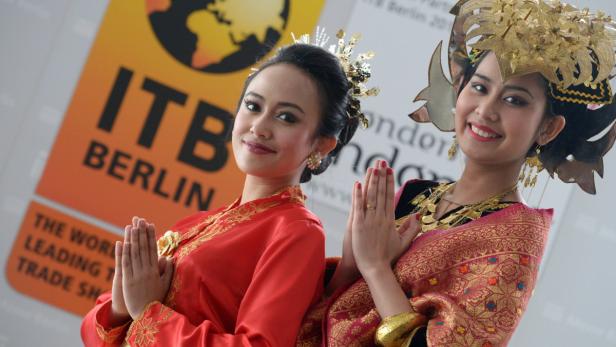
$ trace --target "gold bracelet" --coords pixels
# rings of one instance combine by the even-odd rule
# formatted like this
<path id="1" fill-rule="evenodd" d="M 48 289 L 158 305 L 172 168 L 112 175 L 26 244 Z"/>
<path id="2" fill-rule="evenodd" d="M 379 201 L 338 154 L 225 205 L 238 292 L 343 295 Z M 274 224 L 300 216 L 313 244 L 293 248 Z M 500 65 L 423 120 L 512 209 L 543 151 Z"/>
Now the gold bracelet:
<path id="1" fill-rule="evenodd" d="M 399 347 L 408 345 L 419 328 L 424 327 L 427 323 L 427 319 L 424 315 L 414 312 L 404 312 L 399 314 L 384 318 L 378 327 L 375 336 L 375 342 L 378 346 L 389 347 Z"/>

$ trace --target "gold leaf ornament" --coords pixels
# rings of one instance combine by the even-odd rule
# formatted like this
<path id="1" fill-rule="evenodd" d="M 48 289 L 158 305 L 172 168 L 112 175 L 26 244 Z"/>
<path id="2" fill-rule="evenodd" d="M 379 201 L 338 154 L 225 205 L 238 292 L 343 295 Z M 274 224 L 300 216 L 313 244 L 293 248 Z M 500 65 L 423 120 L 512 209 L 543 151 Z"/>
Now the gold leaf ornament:
<path id="1" fill-rule="evenodd" d="M 346 34 L 343 30 L 339 30 L 336 35 L 336 44 L 329 46 L 328 51 L 338 58 L 348 81 L 350 86 L 349 97 L 349 105 L 347 109 L 347 116 L 351 119 L 357 118 L 361 126 L 366 129 L 369 125 L 369 121 L 361 110 L 360 97 L 377 96 L 380 90 L 376 87 L 368 88 L 366 84 L 371 76 L 371 66 L 368 61 L 376 55 L 371 51 L 359 54 L 353 60 L 353 54 L 355 47 L 361 36 L 357 34 L 352 35 L 348 42 L 345 40 Z M 310 44 L 324 48 L 329 40 L 323 28 L 317 28 L 313 40 L 309 34 L 304 34 L 296 38 L 294 34 L 291 34 L 295 43 L 306 44 Z"/>
<path id="2" fill-rule="evenodd" d="M 540 73 L 551 82 L 563 88 L 586 83 L 595 84 L 608 78 L 615 64 L 616 23 L 602 12 L 592 13 L 587 9 L 580 10 L 575 7 L 556 0 L 468 0 L 459 5 L 461 16 L 468 16 L 463 25 L 467 43 L 473 39 L 478 40 L 468 45 L 474 49 L 494 52 L 499 62 L 503 79 L 535 72 Z M 596 72 L 592 73 L 595 65 Z"/>

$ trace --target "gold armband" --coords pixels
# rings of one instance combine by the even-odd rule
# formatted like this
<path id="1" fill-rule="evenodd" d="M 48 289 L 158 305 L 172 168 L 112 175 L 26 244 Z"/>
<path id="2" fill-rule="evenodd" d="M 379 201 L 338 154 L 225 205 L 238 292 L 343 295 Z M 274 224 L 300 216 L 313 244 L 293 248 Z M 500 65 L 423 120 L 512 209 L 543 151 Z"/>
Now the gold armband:
<path id="1" fill-rule="evenodd" d="M 384 318 L 378 327 L 375 336 L 375 342 L 378 346 L 389 347 L 402 347 L 409 346 L 417 330 L 427 324 L 427 319 L 424 315 L 414 312 L 404 312 L 399 314 Z"/>

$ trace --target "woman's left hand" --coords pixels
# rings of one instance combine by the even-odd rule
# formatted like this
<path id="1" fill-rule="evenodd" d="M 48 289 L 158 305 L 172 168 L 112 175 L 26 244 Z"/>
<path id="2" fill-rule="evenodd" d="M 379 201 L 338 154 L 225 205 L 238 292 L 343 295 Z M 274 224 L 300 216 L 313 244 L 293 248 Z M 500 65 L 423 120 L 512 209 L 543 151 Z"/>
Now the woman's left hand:
<path id="1" fill-rule="evenodd" d="M 380 271 L 386 268 L 391 269 L 392 263 L 401 256 L 417 233 L 417 223 L 411 218 L 397 230 L 395 226 L 394 199 L 394 179 L 393 170 L 387 166 L 385 162 L 381 162 L 378 169 L 373 170 L 371 177 L 367 182 L 368 186 L 364 195 L 360 184 L 356 183 L 354 189 L 352 236 L 352 245 L 354 257 L 359 270 L 365 277 L 374 271 Z"/>
<path id="2" fill-rule="evenodd" d="M 163 272 L 159 272 L 159 264 L 155 234 L 154 225 L 146 222 L 144 219 L 138 219 L 130 230 L 129 242 L 124 242 L 122 253 L 122 267 L 123 279 L 122 283 L 124 298 L 128 312 L 133 319 L 137 319 L 148 304 L 154 301 L 163 301 L 168 291 L 170 285 L 173 272 L 173 266 L 171 261 L 167 261 Z"/>

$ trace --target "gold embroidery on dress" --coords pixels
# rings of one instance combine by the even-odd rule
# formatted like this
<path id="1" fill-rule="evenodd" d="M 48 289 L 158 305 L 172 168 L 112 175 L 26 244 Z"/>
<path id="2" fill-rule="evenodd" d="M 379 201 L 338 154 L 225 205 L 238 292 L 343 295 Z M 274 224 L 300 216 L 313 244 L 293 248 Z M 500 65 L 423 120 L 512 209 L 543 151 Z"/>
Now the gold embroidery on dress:
<path id="1" fill-rule="evenodd" d="M 267 210 L 273 207 L 289 202 L 303 205 L 305 200 L 305 196 L 299 186 L 295 186 L 285 188 L 273 195 L 281 194 L 278 200 L 265 202 L 261 201 L 250 202 L 236 207 L 237 201 L 231 204 L 221 211 L 213 215 L 206 217 L 203 221 L 192 227 L 188 231 L 181 235 L 179 243 L 186 242 L 174 250 L 175 254 L 174 259 L 176 269 L 183 258 L 190 254 L 205 242 L 217 236 L 226 232 L 234 227 L 239 223 L 249 220 L 259 213 Z M 176 296 L 181 286 L 180 280 L 177 272 L 175 272 L 165 301 L 171 307 L 175 307 Z"/>
<path id="2" fill-rule="evenodd" d="M 145 317 L 146 312 L 154 305 L 158 303 L 157 301 L 153 301 L 147 305 L 142 312 L 139 317 L 132 322 L 129 328 L 126 336 L 126 340 L 128 340 L 130 336 L 135 335 L 135 341 L 136 347 L 146 346 L 154 342 L 154 335 L 159 331 L 153 324 L 152 318 L 148 317 Z M 152 341 L 148 342 L 150 337 Z"/>
<path id="3" fill-rule="evenodd" d="M 164 305 L 161 304 L 157 301 L 154 301 L 146 306 L 143 312 L 137 319 L 133 321 L 127 333 L 127 341 L 131 335 L 135 335 L 134 342 L 134 347 L 145 347 L 150 346 L 156 342 L 156 335 L 159 331 L 159 325 L 169 319 L 173 315 L 173 310 Z M 144 317 L 149 309 L 156 304 L 160 304 L 158 313 L 157 318 L 148 317 Z"/>
<path id="4" fill-rule="evenodd" d="M 410 267 L 401 267 L 400 272 L 401 276 L 417 278 L 427 277 L 445 267 L 482 257 L 485 249 L 490 249 L 492 253 L 517 252 L 539 258 L 543 251 L 544 241 L 544 234 L 549 226 L 545 225 L 542 218 L 535 213 L 529 213 L 525 211 L 519 211 L 520 208 L 510 207 L 516 210 L 501 210 L 500 214 L 508 214 L 502 219 L 494 220 L 493 222 L 474 225 L 468 224 L 457 227 L 458 229 L 445 235 L 439 236 L 438 240 L 424 243 L 402 256 L 398 263 L 412 259 L 411 264 L 417 265 Z M 448 260 L 446 264 L 436 259 L 444 257 Z M 507 222 L 503 223 L 504 218 Z"/>
<path id="5" fill-rule="evenodd" d="M 102 341 L 109 344 L 115 343 L 125 330 L 127 326 L 128 326 L 130 322 L 128 322 L 118 327 L 107 330 L 100 324 L 96 321 L 96 330 L 97 334 Z"/>
<path id="6" fill-rule="evenodd" d="M 178 253 L 178 262 L 200 246 L 205 242 L 220 234 L 222 234 L 231 229 L 240 223 L 249 220 L 258 213 L 269 209 L 280 204 L 280 201 L 271 201 L 273 202 L 263 203 L 258 205 L 246 204 L 222 213 L 207 227 L 198 236 L 191 240 L 181 247 Z"/>
<path id="7" fill-rule="evenodd" d="M 184 257 L 189 254 L 205 242 L 211 239 L 215 236 L 223 233 L 234 227 L 239 223 L 249 220 L 255 215 L 276 206 L 288 201 L 299 203 L 303 203 L 304 196 L 301 190 L 298 186 L 286 188 L 276 194 L 281 194 L 280 199 L 265 202 L 259 201 L 249 202 L 233 208 L 234 203 L 224 210 L 212 216 L 208 217 L 205 221 L 190 229 L 186 236 L 182 235 L 182 241 L 197 235 L 195 238 L 190 240 L 181 246 L 177 255 L 179 261 Z"/>
<path id="8" fill-rule="evenodd" d="M 474 260 L 464 265 L 469 265 L 471 271 L 461 274 L 456 266 L 442 275 L 453 279 L 444 287 L 439 288 L 440 293 L 423 292 L 420 282 L 415 288 L 420 291 L 418 300 L 412 301 L 413 307 L 440 306 L 440 312 L 429 322 L 429 344 L 455 346 L 489 346 L 502 345 L 511 335 L 530 296 L 530 291 L 525 289 L 527 285 L 533 287 L 537 269 L 535 260 L 527 266 L 522 266 L 520 260 L 522 256 L 515 254 L 507 254 L 496 257 L 496 261 L 491 263 L 485 259 Z M 443 297 L 450 298 L 447 302 Z"/>
<path id="9" fill-rule="evenodd" d="M 134 323 L 133 333 L 135 336 L 134 342 L 137 347 L 145 346 L 149 346 L 155 342 L 155 336 L 158 332 L 157 324 L 152 318 L 146 317 Z"/>
<path id="10" fill-rule="evenodd" d="M 429 323 L 429 344 L 455 346 L 495 346 L 510 336 L 530 296 L 530 290 L 534 285 L 539 259 L 542 253 L 548 228 L 540 214 L 527 211 L 520 207 L 500 211 L 503 218 L 489 220 L 480 225 L 462 225 L 448 233 L 415 246 L 413 250 L 404 254 L 393 270 L 405 293 L 414 293 L 411 303 L 414 307 L 440 305 L 444 316 L 432 317 Z M 330 307 L 326 315 L 329 319 L 327 340 L 328 346 L 349 346 L 370 344 L 380 318 L 373 305 L 369 289 L 365 281 L 358 281 L 343 293 Z M 452 298 L 450 302 L 441 301 L 444 296 Z"/>
<path id="11" fill-rule="evenodd" d="M 322 300 L 308 311 L 300 328 L 296 345 L 296 347 L 307 347 L 320 346 L 322 339 L 322 331 L 321 329 L 326 312 L 328 301 L 326 300 Z"/>

